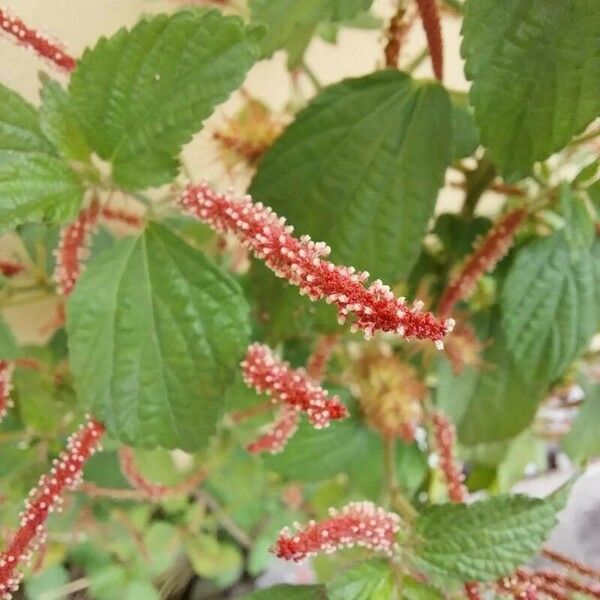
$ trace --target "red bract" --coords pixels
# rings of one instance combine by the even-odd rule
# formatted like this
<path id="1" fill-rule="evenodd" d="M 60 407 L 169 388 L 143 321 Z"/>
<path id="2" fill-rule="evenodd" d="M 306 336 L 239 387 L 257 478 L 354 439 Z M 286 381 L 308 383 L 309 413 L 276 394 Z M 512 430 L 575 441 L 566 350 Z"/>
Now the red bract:
<path id="1" fill-rule="evenodd" d="M 33 50 L 39 55 L 48 59 L 58 67 L 67 71 L 72 71 L 76 65 L 75 59 L 69 55 L 57 44 L 51 41 L 46 37 L 34 30 L 30 28 L 18 18 L 9 15 L 5 9 L 0 8 L 0 28 L 16 39 L 18 43 Z"/>
<path id="2" fill-rule="evenodd" d="M 338 396 L 330 397 L 327 391 L 310 381 L 303 369 L 292 369 L 288 363 L 278 359 L 267 346 L 255 343 L 250 345 L 245 358 L 242 363 L 244 382 L 249 386 L 254 388 L 260 393 L 265 393 L 271 397 L 273 401 L 307 413 L 309 419 L 316 429 L 327 427 L 331 420 L 345 418 L 348 414 L 346 408 L 341 402 Z"/>
<path id="3" fill-rule="evenodd" d="M 515 232 L 528 214 L 525 209 L 515 209 L 507 214 L 498 221 L 476 245 L 473 252 L 465 261 L 455 277 L 451 280 L 441 298 L 438 311 L 442 316 L 449 315 L 457 302 L 468 297 L 472 292 L 476 283 L 483 274 L 492 270 L 504 256 L 512 245 Z"/>
<path id="4" fill-rule="evenodd" d="M 205 183 L 196 186 L 189 185 L 178 202 L 187 213 L 206 223 L 219 233 L 233 233 L 278 276 L 299 287 L 301 292 L 314 301 L 322 299 L 337 306 L 339 323 L 343 324 L 350 315 L 354 315 L 353 331 L 362 330 L 367 340 L 377 331 L 392 332 L 408 338 L 432 339 L 441 349 L 445 335 L 451 331 L 454 323 L 451 319 L 439 320 L 429 313 L 420 312 L 424 303 L 417 301 L 410 309 L 403 298 L 396 298 L 388 286 L 376 279 L 367 289 L 363 285 L 370 276 L 365 272 L 357 272 L 353 267 L 337 266 L 324 258 L 330 254 L 330 248 L 323 242 L 312 242 L 307 234 L 298 239 L 292 235 L 293 227 L 285 225 L 285 220 L 260 202 L 254 203 L 250 196 L 235 198 L 228 194 L 218 194 Z"/>
<path id="5" fill-rule="evenodd" d="M 281 408 L 276 420 L 272 423 L 267 432 L 246 447 L 250 453 L 256 453 L 269 452 L 273 454 L 281 452 L 289 440 L 297 432 L 299 419 L 297 410 L 293 407 L 286 406 Z"/>
<path id="6" fill-rule="evenodd" d="M 416 0 L 419 12 L 421 17 L 427 40 L 433 69 L 436 79 L 442 82 L 443 76 L 443 48 L 442 35 L 439 14 L 436 0 Z"/>
<path id="7" fill-rule="evenodd" d="M 104 433 L 103 425 L 91 419 L 69 438 L 66 449 L 54 462 L 51 471 L 40 478 L 38 486 L 31 491 L 24 510 L 20 515 L 21 523 L 5 551 L 0 556 L 0 599 L 10 600 L 12 592 L 16 591 L 22 576 L 20 569 L 24 563 L 28 563 L 35 549 L 43 542 L 45 523 L 50 513 L 60 509 L 64 490 L 76 487 L 81 480 L 82 469 L 88 458 L 97 450 L 100 440 Z"/>
<path id="8" fill-rule="evenodd" d="M 88 208 L 81 211 L 75 221 L 62 229 L 60 233 L 59 244 L 55 251 L 56 263 L 54 274 L 58 293 L 65 296 L 69 295 L 73 289 L 83 270 L 83 260 L 89 255 L 89 246 L 93 230 L 97 225 L 100 209 L 98 202 L 94 200 Z"/>
<path id="9" fill-rule="evenodd" d="M 25 269 L 24 265 L 10 261 L 0 261 L 0 273 L 7 277 L 11 277 L 20 273 Z"/>
<path id="10" fill-rule="evenodd" d="M 396 534 L 400 528 L 400 520 L 398 515 L 386 511 L 370 502 L 353 502 L 344 507 L 340 512 L 330 508 L 330 518 L 318 523 L 311 521 L 304 527 L 295 524 L 297 531 L 292 533 L 287 527 L 281 531 L 273 550 L 279 558 L 299 562 L 320 552 L 332 553 L 344 547 L 352 547 L 356 545 L 392 556 L 397 549 Z"/>
<path id="11" fill-rule="evenodd" d="M 10 398 L 10 394 L 12 387 L 11 381 L 12 379 L 12 374 L 14 366 L 11 362 L 0 360 L 0 422 L 4 417 L 8 410 L 12 405 L 12 402 Z"/>

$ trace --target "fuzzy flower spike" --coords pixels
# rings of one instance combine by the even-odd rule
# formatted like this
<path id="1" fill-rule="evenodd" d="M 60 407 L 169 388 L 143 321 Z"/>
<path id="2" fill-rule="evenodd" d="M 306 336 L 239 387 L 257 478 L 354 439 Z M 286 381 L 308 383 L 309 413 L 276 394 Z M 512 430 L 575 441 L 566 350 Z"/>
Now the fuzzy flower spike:
<path id="1" fill-rule="evenodd" d="M 438 348 L 443 348 L 443 339 L 452 329 L 455 322 L 451 319 L 439 320 L 430 313 L 422 312 L 423 302 L 417 301 L 409 308 L 404 298 L 396 298 L 390 288 L 379 280 L 372 282 L 367 289 L 364 285 L 369 276 L 367 272 L 357 272 L 353 267 L 339 266 L 326 259 L 331 249 L 323 242 L 313 242 L 307 234 L 297 238 L 292 235 L 293 227 L 289 225 L 270 208 L 259 202 L 254 203 L 249 195 L 237 199 L 229 194 L 218 194 L 206 184 L 188 186 L 180 198 L 179 203 L 188 214 L 206 223 L 214 230 L 220 233 L 232 233 L 279 277 L 286 279 L 312 300 L 325 299 L 328 303 L 337 305 L 338 319 L 341 325 L 352 315 L 354 319 L 352 331 L 362 330 L 368 340 L 376 331 L 391 332 L 408 338 L 429 339 L 435 342 Z"/>
<path id="2" fill-rule="evenodd" d="M 76 487 L 81 480 L 82 471 L 85 463 L 98 448 L 100 440 L 104 433 L 104 427 L 98 421 L 90 420 L 69 438 L 65 451 L 54 461 L 54 465 L 48 474 L 42 475 L 36 488 L 32 489 L 29 498 L 25 502 L 25 507 L 20 516 L 21 523 L 5 551 L 0 554 L 0 600 L 9 600 L 17 589 L 22 578 L 21 566 L 30 561 L 33 553 L 44 540 L 45 523 L 50 513 L 60 509 L 63 493 L 67 489 Z"/>
<path id="3" fill-rule="evenodd" d="M 0 8 L 0 28 L 9 35 L 13 37 L 20 44 L 31 49 L 39 55 L 46 58 L 60 68 L 66 71 L 72 71 L 76 65 L 75 59 L 69 55 L 57 44 L 51 41 L 46 37 L 28 26 L 18 18 L 7 13 L 5 9 Z"/>
<path id="4" fill-rule="evenodd" d="M 303 369 L 292 369 L 288 363 L 280 360 L 274 355 L 268 346 L 255 343 L 249 346 L 246 356 L 242 364 L 244 381 L 249 387 L 253 387 L 258 393 L 265 393 L 270 396 L 274 402 L 284 405 L 294 410 L 306 412 L 310 421 L 316 429 L 320 429 L 328 426 L 331 420 L 345 418 L 348 414 L 345 406 L 340 400 L 338 396 L 329 397 L 328 392 L 311 381 Z M 291 429 L 291 422 L 288 418 L 289 427 Z"/>
<path id="5" fill-rule="evenodd" d="M 394 513 L 388 512 L 370 502 L 351 502 L 339 512 L 330 508 L 330 518 L 320 522 L 310 521 L 305 527 L 295 524 L 296 531 L 285 528 L 281 531 L 272 551 L 280 558 L 300 562 L 321 552 L 332 553 L 345 547 L 350 548 L 356 545 L 391 556 L 397 551 L 396 534 L 400 528 L 400 518 Z"/>

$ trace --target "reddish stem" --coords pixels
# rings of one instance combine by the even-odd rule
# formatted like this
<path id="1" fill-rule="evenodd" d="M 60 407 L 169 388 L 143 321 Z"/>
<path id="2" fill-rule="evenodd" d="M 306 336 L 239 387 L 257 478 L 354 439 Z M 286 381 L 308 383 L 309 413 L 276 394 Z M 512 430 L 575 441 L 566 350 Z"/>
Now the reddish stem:
<path id="1" fill-rule="evenodd" d="M 25 265 L 11 261 L 0 261 L 0 273 L 7 277 L 11 277 L 20 273 L 25 269 Z"/>
<path id="2" fill-rule="evenodd" d="M 582 575 L 600 580 L 600 571 L 594 569 L 567 556 L 548 548 L 544 548 L 542 551 L 542 555 L 548 559 Z"/>

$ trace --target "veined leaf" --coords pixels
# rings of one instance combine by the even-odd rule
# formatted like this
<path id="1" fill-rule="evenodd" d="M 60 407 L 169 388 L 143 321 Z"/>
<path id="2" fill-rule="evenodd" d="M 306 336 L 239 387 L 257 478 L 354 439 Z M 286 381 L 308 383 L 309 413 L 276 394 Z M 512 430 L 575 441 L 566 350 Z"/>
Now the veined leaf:
<path id="1" fill-rule="evenodd" d="M 39 125 L 38 111 L 17 93 L 0 84 L 0 164 L 6 151 L 53 153 L 54 149 L 47 139 L 45 138 Z"/>
<path id="2" fill-rule="evenodd" d="M 590 247 L 578 247 L 575 251 L 563 232 L 557 232 L 551 236 L 531 242 L 519 251 L 505 281 L 500 300 L 503 328 L 506 338 L 507 347 L 523 377 L 530 379 L 542 378 L 549 382 L 560 376 L 585 347 L 598 328 L 597 313 L 600 300 L 600 278 L 594 263 L 594 256 Z"/>
<path id="3" fill-rule="evenodd" d="M 91 151 L 84 137 L 79 119 L 73 107 L 71 98 L 59 83 L 43 75 L 42 80 L 43 85 L 41 93 L 42 103 L 40 111 L 40 121 L 41 127 L 47 137 L 56 147 L 65 159 L 77 161 L 88 161 Z"/>
<path id="4" fill-rule="evenodd" d="M 330 600 L 395 600 L 399 598 L 395 585 L 394 575 L 387 562 L 377 559 L 358 563 L 335 577 L 327 585 L 328 596 Z"/>
<path id="5" fill-rule="evenodd" d="M 466 75 L 473 83 L 470 94 L 484 145 L 488 148 L 492 159 L 506 177 L 517 179 L 528 174 L 535 161 L 543 160 L 567 144 L 573 136 L 583 130 L 600 112 L 600 47 L 598 43 L 600 14 L 600 3 L 594 0 L 467 0 L 463 25 L 462 53 L 466 61 Z"/>
<path id="6" fill-rule="evenodd" d="M 23 223 L 42 220 L 52 223 L 58 223 L 71 219 L 77 214 L 83 195 L 81 183 L 75 174 L 63 160 L 47 154 L 22 152 L 4 155 L 0 159 L 0 230 Z"/>
<path id="7" fill-rule="evenodd" d="M 469 504 L 449 504 L 429 506 L 419 515 L 416 526 L 416 533 L 419 538 L 416 549 L 416 564 L 435 575 L 452 577 L 462 580 L 490 581 L 510 573 L 519 566 L 525 563 L 538 551 L 557 521 L 556 516 L 567 500 L 561 497 L 562 489 L 545 500 L 518 495 L 499 496 Z M 554 502 L 553 497 L 559 495 L 562 503 Z"/>
<path id="8" fill-rule="evenodd" d="M 162 226 L 151 224 L 144 234 L 136 238 L 125 238 L 90 262 L 69 300 L 67 318 L 71 364 L 80 398 L 105 422 L 111 435 L 130 445 L 145 447 L 159 445 L 167 448 L 198 449 L 205 444 L 223 407 L 223 394 L 247 344 L 249 335 L 248 310 L 240 289 L 233 280 L 204 257 Z"/>
<path id="9" fill-rule="evenodd" d="M 450 102 L 447 93 L 437 84 L 416 82 L 401 72 L 388 70 L 356 79 L 347 80 L 326 89 L 300 114 L 264 157 L 251 186 L 253 196 L 287 217 L 300 233 L 306 233 L 331 245 L 333 261 L 364 269 L 392 284 L 406 275 L 416 260 L 424 233 L 449 161 L 452 130 Z"/>
<path id="10" fill-rule="evenodd" d="M 239 18 L 222 16 L 218 11 L 195 11 L 189 10 L 170 15 L 160 15 L 140 21 L 131 31 L 122 29 L 110 38 L 101 38 L 94 48 L 86 50 L 71 78 L 70 92 L 82 123 L 87 142 L 98 155 L 112 164 L 114 181 L 128 188 L 144 188 L 168 183 L 177 173 L 179 165 L 177 156 L 181 148 L 201 126 L 217 105 L 239 86 L 258 55 L 257 30 L 245 27 Z"/>

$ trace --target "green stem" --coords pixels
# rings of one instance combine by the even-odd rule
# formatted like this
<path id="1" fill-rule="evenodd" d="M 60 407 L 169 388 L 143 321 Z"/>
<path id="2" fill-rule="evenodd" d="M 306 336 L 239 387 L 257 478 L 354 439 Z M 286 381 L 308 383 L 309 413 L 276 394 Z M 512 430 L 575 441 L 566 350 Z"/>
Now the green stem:
<path id="1" fill-rule="evenodd" d="M 428 47 L 424 47 L 418 55 L 409 62 L 404 69 L 407 73 L 413 73 L 425 60 L 429 55 L 429 51 Z"/>
<path id="2" fill-rule="evenodd" d="M 318 94 L 323 88 L 323 86 L 319 79 L 316 75 L 314 71 L 308 66 L 306 62 L 302 61 L 301 65 L 301 69 L 311 82 L 315 89 Z"/>
<path id="3" fill-rule="evenodd" d="M 393 438 L 383 438 L 384 476 L 386 489 L 385 491 L 384 504 L 394 510 L 408 523 L 412 523 L 417 516 L 417 512 L 409 501 L 402 492 L 397 479 L 396 458 L 396 440 Z"/>
<path id="4" fill-rule="evenodd" d="M 464 203 L 461 212 L 462 216 L 468 218 L 473 217 L 478 202 L 482 195 L 496 176 L 496 171 L 494 166 L 485 155 L 479 161 L 476 169 L 466 173 L 466 194 Z"/>
<path id="5" fill-rule="evenodd" d="M 600 136 L 600 128 L 595 130 L 591 131 L 580 136 L 574 139 L 568 146 L 571 147 L 576 146 L 596 138 Z"/>

